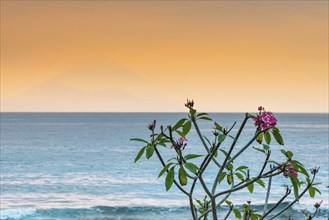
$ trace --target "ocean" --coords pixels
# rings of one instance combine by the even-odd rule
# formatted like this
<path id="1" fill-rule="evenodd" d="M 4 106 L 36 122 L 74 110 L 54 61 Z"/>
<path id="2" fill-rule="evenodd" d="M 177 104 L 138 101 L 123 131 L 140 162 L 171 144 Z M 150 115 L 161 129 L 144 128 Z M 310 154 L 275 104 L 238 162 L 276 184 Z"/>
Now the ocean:
<path id="1" fill-rule="evenodd" d="M 162 168 L 160 163 L 155 156 L 148 160 L 143 156 L 138 163 L 133 162 L 142 145 L 128 140 L 135 137 L 148 139 L 149 133 L 147 125 L 156 118 L 158 126 L 173 124 L 183 117 L 187 117 L 186 113 L 1 113 L 1 182 L 0 219 L 147 219 L 191 219 L 187 198 L 174 186 L 166 193 L 163 177 L 157 178 Z M 328 159 L 329 153 L 329 131 L 328 114 L 305 114 L 277 113 L 278 124 L 285 142 L 284 147 L 275 144 L 271 145 L 272 155 L 270 159 L 283 162 L 284 158 L 279 149 L 292 150 L 295 158 L 309 168 L 321 167 L 315 182 L 323 183 L 318 187 L 322 193 L 313 198 L 306 196 L 283 216 L 276 219 L 287 219 L 291 216 L 295 219 L 304 219 L 301 210 L 314 211 L 313 203 L 324 200 L 316 219 L 328 219 L 329 193 Z M 235 192 L 229 199 L 239 208 L 248 200 L 255 209 L 262 210 L 265 197 L 265 190 L 256 184 L 253 195 L 246 190 Z M 251 175 L 256 175 L 264 157 L 261 153 L 251 148 L 240 157 L 236 164 L 248 164 Z M 235 120 L 238 124 L 232 131 L 233 135 L 244 117 L 244 113 L 210 113 L 210 116 L 224 127 L 230 127 Z M 281 198 L 284 192 L 283 184 L 289 184 L 289 179 L 281 176 L 274 178 L 270 199 L 272 204 Z M 193 127 L 188 138 L 187 153 L 206 154 Z M 250 120 L 236 147 L 237 150 L 247 142 L 256 130 Z M 213 125 L 208 121 L 200 121 L 200 127 L 203 134 L 211 138 Z M 209 166 L 209 170 L 205 174 L 205 180 L 208 184 L 212 183 L 216 170 L 214 166 Z M 167 160 L 173 152 L 170 147 L 159 150 Z M 197 187 L 195 193 L 195 199 L 202 199 L 204 194 L 201 188 Z M 226 214 L 227 205 L 218 209 L 220 220 Z M 281 207 L 294 199 L 292 194 Z M 230 143 L 229 139 L 223 149 L 227 148 Z M 236 219 L 232 214 L 230 219 Z M 201 161 L 195 159 L 196 163 Z"/>

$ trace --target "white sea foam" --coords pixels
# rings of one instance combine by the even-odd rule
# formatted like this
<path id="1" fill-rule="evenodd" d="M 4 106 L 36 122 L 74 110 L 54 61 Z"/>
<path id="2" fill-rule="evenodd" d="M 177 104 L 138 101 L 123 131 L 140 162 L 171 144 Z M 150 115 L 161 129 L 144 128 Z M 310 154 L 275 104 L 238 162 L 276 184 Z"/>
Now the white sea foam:
<path id="1" fill-rule="evenodd" d="M 10 219 L 21 219 L 27 216 L 32 215 L 36 213 L 37 209 L 33 208 L 25 208 L 21 209 L 8 209 L 0 210 L 0 218 L 1 220 Z"/>

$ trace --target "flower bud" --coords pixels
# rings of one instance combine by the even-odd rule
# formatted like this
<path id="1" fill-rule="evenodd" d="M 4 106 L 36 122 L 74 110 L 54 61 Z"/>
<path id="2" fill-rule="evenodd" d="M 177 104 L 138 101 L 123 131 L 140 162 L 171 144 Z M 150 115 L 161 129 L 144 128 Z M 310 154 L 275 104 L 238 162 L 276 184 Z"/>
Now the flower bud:
<path id="1" fill-rule="evenodd" d="M 314 205 L 314 207 L 318 209 L 321 205 L 323 201 L 323 200 L 320 202 L 316 202 Z"/>
<path id="2" fill-rule="evenodd" d="M 152 131 L 154 131 L 156 123 L 156 120 L 152 120 L 154 121 L 148 125 L 148 129 Z"/>
<path id="3" fill-rule="evenodd" d="M 187 98 L 187 103 L 184 105 L 188 108 L 193 108 L 194 104 L 194 101 L 192 100 L 188 100 Z"/>
<path id="4" fill-rule="evenodd" d="M 311 173 L 313 174 L 317 174 L 319 170 L 320 167 L 315 167 L 311 169 Z"/>

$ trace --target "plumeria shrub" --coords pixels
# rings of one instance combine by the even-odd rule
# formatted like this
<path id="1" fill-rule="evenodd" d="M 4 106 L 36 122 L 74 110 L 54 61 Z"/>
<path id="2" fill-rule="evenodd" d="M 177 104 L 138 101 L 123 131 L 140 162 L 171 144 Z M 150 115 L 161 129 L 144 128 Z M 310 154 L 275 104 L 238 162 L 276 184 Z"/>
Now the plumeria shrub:
<path id="1" fill-rule="evenodd" d="M 267 219 L 274 219 L 286 211 L 308 192 L 311 197 L 320 192 L 316 187 L 315 178 L 319 168 L 312 168 L 309 173 L 302 163 L 296 160 L 292 151 L 280 149 L 285 159 L 281 161 L 270 161 L 271 150 L 280 150 L 276 147 L 271 147 L 271 143 L 275 141 L 280 145 L 285 145 L 277 124 L 277 119 L 273 113 L 265 111 L 264 107 L 259 107 L 256 114 L 246 113 L 242 122 L 236 133 L 232 134 L 232 130 L 236 123 L 227 129 L 211 119 L 207 113 L 200 113 L 195 109 L 193 100 L 188 100 L 185 105 L 188 109 L 188 117 L 180 119 L 177 123 L 171 126 L 161 126 L 157 129 L 155 120 L 149 124 L 150 140 L 135 138 L 130 140 L 140 142 L 143 146 L 135 158 L 136 163 L 144 154 L 148 160 L 155 154 L 163 167 L 158 177 L 164 176 L 165 187 L 167 191 L 174 185 L 184 194 L 188 196 L 192 219 L 206 219 L 210 216 L 214 219 L 218 218 L 218 207 L 225 205 L 229 207 L 224 219 L 234 216 L 238 219 L 250 220 Z M 246 201 L 242 208 L 234 205 L 228 198 L 238 191 L 246 189 L 252 194 L 254 189 L 254 183 L 266 188 L 265 193 L 264 209 L 261 213 L 253 208 L 251 201 Z M 246 150 L 256 150 L 264 154 L 264 160 L 254 176 L 250 175 L 250 168 L 245 165 L 236 167 L 237 162 Z M 270 207 L 268 203 L 273 178 L 280 175 L 286 177 L 291 184 L 284 187 L 282 198 Z M 185 150 L 188 146 L 188 135 L 193 126 L 200 141 L 200 147 L 204 149 L 204 154 L 187 154 Z M 255 132 L 250 134 L 250 140 L 238 148 L 237 144 L 246 124 L 250 120 L 255 125 Z M 202 134 L 198 124 L 201 120 L 213 121 L 213 135 L 210 139 Z M 212 185 L 207 184 L 204 179 L 205 171 L 209 168 L 216 169 Z M 199 183 L 204 192 L 202 199 L 194 198 L 195 188 Z M 316 210 L 313 214 L 303 210 L 306 219 L 313 219 L 322 202 L 315 203 Z M 174 153 L 174 157 L 165 159 L 158 148 L 164 148 Z M 284 208 L 277 209 L 292 192 L 295 200 L 289 202 Z M 229 146 L 224 148 L 224 144 Z"/>

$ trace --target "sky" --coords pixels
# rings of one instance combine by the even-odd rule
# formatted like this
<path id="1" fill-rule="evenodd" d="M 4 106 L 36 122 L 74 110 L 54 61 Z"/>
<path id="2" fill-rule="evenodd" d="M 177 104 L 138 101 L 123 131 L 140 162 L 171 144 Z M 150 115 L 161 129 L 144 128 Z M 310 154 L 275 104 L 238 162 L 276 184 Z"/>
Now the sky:
<path id="1" fill-rule="evenodd" d="M 201 111 L 216 112 L 255 112 L 260 104 L 272 112 L 328 112 L 328 1 L 119 1 L 17 1 L 3 0 L 1 4 L 1 112 L 9 112 L 44 112 L 184 112 L 186 99 L 194 99 L 196 108 Z"/>

